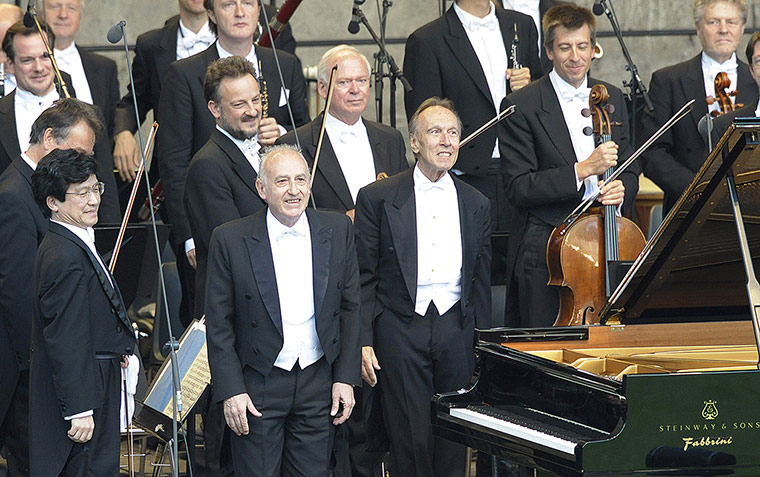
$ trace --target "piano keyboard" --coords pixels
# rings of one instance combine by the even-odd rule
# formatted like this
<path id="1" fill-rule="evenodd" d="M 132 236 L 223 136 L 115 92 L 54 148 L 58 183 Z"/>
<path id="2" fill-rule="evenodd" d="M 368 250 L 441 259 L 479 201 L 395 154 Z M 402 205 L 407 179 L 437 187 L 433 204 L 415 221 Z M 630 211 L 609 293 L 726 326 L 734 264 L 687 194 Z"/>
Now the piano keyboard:
<path id="1" fill-rule="evenodd" d="M 499 407 L 476 405 L 471 405 L 466 408 L 452 408 L 449 412 L 450 416 L 463 420 L 549 448 L 559 452 L 574 460 L 576 445 L 587 441 L 608 438 L 607 434 L 592 428 L 568 421 L 534 410 L 518 406 Z"/>

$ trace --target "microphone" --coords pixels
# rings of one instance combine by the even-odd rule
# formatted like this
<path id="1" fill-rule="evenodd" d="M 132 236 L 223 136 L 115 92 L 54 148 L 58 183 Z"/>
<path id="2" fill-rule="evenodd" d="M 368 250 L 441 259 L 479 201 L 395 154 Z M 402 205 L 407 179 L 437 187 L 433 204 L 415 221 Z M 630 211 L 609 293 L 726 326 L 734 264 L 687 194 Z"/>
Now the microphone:
<path id="1" fill-rule="evenodd" d="M 593 12 L 596 16 L 600 16 L 604 14 L 606 9 L 604 5 L 603 6 L 604 0 L 595 0 L 594 3 L 592 10 Z"/>
<path id="2" fill-rule="evenodd" d="M 35 26 L 34 16 L 36 16 L 35 0 L 28 0 L 27 10 L 23 16 L 23 23 L 25 27 L 30 28 Z"/>
<path id="3" fill-rule="evenodd" d="M 115 24 L 111 27 L 109 29 L 107 33 L 107 39 L 110 43 L 115 44 L 121 40 L 123 36 L 123 30 L 126 25 L 126 21 L 122 19 L 119 23 Z"/>
<path id="4" fill-rule="evenodd" d="M 351 20 L 348 25 L 348 32 L 352 34 L 357 34 L 360 29 L 361 16 L 361 12 L 359 8 L 366 0 L 354 0 L 353 4 Z"/>

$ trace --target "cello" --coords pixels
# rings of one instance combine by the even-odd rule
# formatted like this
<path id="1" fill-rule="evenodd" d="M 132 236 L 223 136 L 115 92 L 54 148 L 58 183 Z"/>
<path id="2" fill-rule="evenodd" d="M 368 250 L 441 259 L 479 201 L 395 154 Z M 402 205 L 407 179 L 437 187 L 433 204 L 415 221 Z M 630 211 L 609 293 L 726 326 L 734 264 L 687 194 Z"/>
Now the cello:
<path id="1" fill-rule="evenodd" d="M 570 225 L 563 223 L 554 229 L 547 244 L 547 263 L 550 277 L 548 285 L 559 287 L 560 306 L 554 326 L 582 325 L 600 323 L 598 314 L 618 283 L 619 262 L 635 260 L 644 248 L 646 240 L 642 232 L 631 220 L 617 215 L 616 206 L 608 205 L 592 209 Z M 613 105 L 608 104 L 609 96 L 605 85 L 597 84 L 592 87 L 589 99 L 589 110 L 584 109 L 584 115 L 592 117 L 593 128 L 585 128 L 584 133 L 594 135 L 595 147 L 612 139 L 611 127 L 621 125 L 611 122 L 609 116 L 614 110 Z M 614 172 L 611 166 L 603 175 L 606 181 Z"/>

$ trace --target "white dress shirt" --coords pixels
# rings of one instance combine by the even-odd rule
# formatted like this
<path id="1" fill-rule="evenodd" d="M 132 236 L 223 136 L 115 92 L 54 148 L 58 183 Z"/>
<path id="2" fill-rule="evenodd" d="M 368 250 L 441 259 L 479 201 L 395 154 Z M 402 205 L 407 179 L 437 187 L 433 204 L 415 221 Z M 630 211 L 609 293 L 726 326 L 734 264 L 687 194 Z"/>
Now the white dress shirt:
<path id="1" fill-rule="evenodd" d="M 185 26 L 180 18 L 177 35 L 176 58 L 178 60 L 186 58 L 205 50 L 217 39 L 210 29 L 207 21 L 197 34 Z"/>
<path id="2" fill-rule="evenodd" d="M 273 365 L 289 372 L 297 362 L 302 370 L 319 360 L 324 354 L 316 331 L 313 284 L 312 255 L 310 229 L 306 214 L 304 212 L 293 227 L 288 227 L 279 222 L 268 209 L 266 217 L 267 230 L 271 248 L 281 314 L 283 334 L 283 346 Z"/>
<path id="3" fill-rule="evenodd" d="M 21 155 L 22 160 L 28 165 L 30 166 L 33 171 L 36 170 L 37 164 L 25 153 L 27 152 L 22 152 Z"/>
<path id="4" fill-rule="evenodd" d="M 508 67 L 508 58 L 495 10 L 495 6 L 490 5 L 490 11 L 483 19 L 469 13 L 460 8 L 455 2 L 454 9 L 476 54 L 487 81 L 494 107 L 494 114 L 498 114 L 501 101 L 506 95 L 507 87 L 506 71 Z M 500 157 L 497 138 L 491 157 Z"/>
<path id="5" fill-rule="evenodd" d="M 54 55 L 60 70 L 64 71 L 71 76 L 72 85 L 76 93 L 76 98 L 89 104 L 93 104 L 93 100 L 91 90 L 83 66 L 80 54 L 76 47 L 75 42 L 72 42 L 68 47 L 63 50 L 54 49 Z"/>
<path id="6" fill-rule="evenodd" d="M 591 117 L 584 117 L 581 112 L 585 108 L 589 108 L 589 99 L 590 89 L 587 78 L 584 85 L 579 88 L 575 88 L 559 76 L 553 69 L 549 74 L 550 81 L 557 95 L 562 111 L 565 123 L 571 139 L 576 159 L 579 163 L 585 160 L 593 153 L 595 148 L 593 136 L 588 136 L 583 132 L 584 128 L 594 126 Z M 579 181 L 576 169 L 576 186 L 578 190 L 585 184 L 584 199 L 589 197 L 598 190 L 598 176 L 594 175 Z"/>
<path id="7" fill-rule="evenodd" d="M 541 0 L 503 0 L 503 8 L 513 10 L 528 15 L 532 18 L 538 33 L 538 45 L 539 56 L 543 56 L 544 52 L 543 51 L 541 42 L 542 34 L 542 30 L 539 5 Z M 522 34 L 518 31 L 518 35 Z"/>
<path id="8" fill-rule="evenodd" d="M 17 135 L 19 143 L 20 151 L 26 151 L 30 143 L 30 136 L 32 125 L 42 112 L 51 106 L 55 100 L 59 99 L 59 95 L 55 87 L 47 95 L 40 97 L 22 89 L 18 88 L 14 98 L 14 104 Z"/>
<path id="9" fill-rule="evenodd" d="M 376 180 L 376 174 L 373 156 L 366 128 L 361 117 L 354 125 L 348 125 L 328 113 L 325 123 L 325 128 L 352 197 L 354 203 L 361 188 Z"/>
<path id="10" fill-rule="evenodd" d="M 4 84 L 4 96 L 6 96 L 15 90 L 17 85 L 14 74 L 10 73 L 9 74 L 6 69 Z"/>
<path id="11" fill-rule="evenodd" d="M 461 299 L 462 255 L 462 248 L 458 196 L 453 180 L 447 172 L 437 182 L 431 182 L 415 164 L 413 175 L 416 212 L 417 250 L 417 283 L 415 309 L 416 314 L 424 315 L 432 300 L 441 316 Z"/>
<path id="12" fill-rule="evenodd" d="M 242 140 L 235 138 L 220 126 L 217 123 L 216 129 L 223 133 L 227 137 L 236 145 L 246 158 L 249 163 L 256 173 L 258 174 L 260 165 L 260 157 L 259 153 L 260 147 L 256 136 L 250 139 Z"/>
<path id="13" fill-rule="evenodd" d="M 85 229 L 63 222 L 58 221 L 51 219 L 51 221 L 64 227 L 76 235 L 83 242 L 84 242 L 96 258 L 109 280 L 109 281 L 113 287 L 110 274 L 95 247 L 94 238 L 95 234 L 94 229 L 90 228 Z M 93 410 L 89 410 L 69 416 L 64 417 L 66 421 L 90 416 L 94 415 Z"/>
<path id="14" fill-rule="evenodd" d="M 736 90 L 738 78 L 738 65 L 735 52 L 729 59 L 722 63 L 719 63 L 702 51 L 701 62 L 706 95 L 716 98 L 715 89 L 715 79 L 719 72 L 723 72 L 727 73 L 730 81 L 730 86 L 726 89 L 726 93 Z M 708 106 L 708 112 L 716 111 L 720 111 L 720 107 L 717 101 Z M 730 96 L 732 103 L 735 102 L 735 98 Z"/>

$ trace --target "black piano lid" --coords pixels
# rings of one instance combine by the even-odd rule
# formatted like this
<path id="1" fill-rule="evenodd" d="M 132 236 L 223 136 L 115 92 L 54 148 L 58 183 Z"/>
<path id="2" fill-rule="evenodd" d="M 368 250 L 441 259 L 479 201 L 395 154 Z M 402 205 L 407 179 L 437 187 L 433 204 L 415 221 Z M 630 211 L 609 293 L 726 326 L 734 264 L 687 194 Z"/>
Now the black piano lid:
<path id="1" fill-rule="evenodd" d="M 742 213 L 755 267 L 760 271 L 760 152 L 757 147 L 760 137 L 760 118 L 737 118 L 719 141 L 688 188 L 668 215 L 624 278 L 601 313 L 604 322 L 618 311 L 621 321 L 628 323 L 687 321 L 710 321 L 751 319 L 746 286 L 746 275 L 742 261 L 736 227 L 725 180 L 726 174 L 734 170 Z"/>

